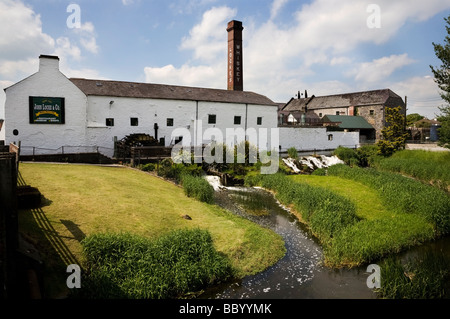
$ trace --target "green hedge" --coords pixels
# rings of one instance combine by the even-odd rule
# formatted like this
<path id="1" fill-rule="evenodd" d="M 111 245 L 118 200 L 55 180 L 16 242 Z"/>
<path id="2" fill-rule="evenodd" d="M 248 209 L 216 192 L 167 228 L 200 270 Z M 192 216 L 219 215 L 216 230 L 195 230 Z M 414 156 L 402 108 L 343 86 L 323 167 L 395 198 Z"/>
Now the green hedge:
<path id="1" fill-rule="evenodd" d="M 83 251 L 88 264 L 87 274 L 83 276 L 82 287 L 78 292 L 78 297 L 87 298 L 112 299 L 116 298 L 127 299 L 160 299 L 177 298 L 189 293 L 199 291 L 211 284 L 226 280 L 232 276 L 232 269 L 229 260 L 215 250 L 211 237 L 208 231 L 197 229 L 191 230 L 178 230 L 154 240 L 126 233 L 120 234 L 98 234 L 87 237 L 82 241 Z"/>

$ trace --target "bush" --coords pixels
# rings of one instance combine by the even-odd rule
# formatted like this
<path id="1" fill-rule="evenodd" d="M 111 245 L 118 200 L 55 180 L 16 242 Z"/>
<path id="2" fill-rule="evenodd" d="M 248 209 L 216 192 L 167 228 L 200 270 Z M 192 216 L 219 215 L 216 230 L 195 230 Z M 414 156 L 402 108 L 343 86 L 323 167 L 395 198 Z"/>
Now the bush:
<path id="1" fill-rule="evenodd" d="M 88 265 L 87 273 L 84 277 L 82 289 L 77 292 L 77 297 L 107 299 L 117 298 L 140 299 L 158 299 L 177 298 L 192 292 L 197 292 L 212 284 L 228 279 L 233 275 L 230 261 L 215 250 L 211 236 L 208 231 L 197 229 L 192 230 L 178 230 L 154 240 L 126 233 L 122 234 L 98 234 L 87 237 L 82 241 L 83 251 Z"/>
<path id="2" fill-rule="evenodd" d="M 372 165 L 374 161 L 377 157 L 378 151 L 378 146 L 376 145 L 366 145 L 357 149 L 356 152 L 359 160 L 359 164 L 358 165 L 362 167 L 368 167 Z"/>
<path id="3" fill-rule="evenodd" d="M 156 169 L 156 164 L 152 163 L 148 163 L 148 164 L 143 165 L 141 169 L 143 171 L 149 172 L 151 171 L 155 171 Z"/>
<path id="4" fill-rule="evenodd" d="M 179 163 L 179 164 L 174 163 L 171 159 L 165 159 L 160 162 L 157 172 L 158 176 L 168 179 L 172 179 L 179 183 L 180 183 L 182 175 L 187 174 L 194 176 L 201 176 L 203 173 L 202 167 L 195 164 L 187 165 Z"/>
<path id="5" fill-rule="evenodd" d="M 190 197 L 195 198 L 200 201 L 212 204 L 214 201 L 214 189 L 204 178 L 187 174 L 183 174 L 181 178 L 181 182 L 186 196 Z"/>
<path id="6" fill-rule="evenodd" d="M 359 161 L 358 156 L 356 150 L 340 146 L 334 151 L 334 153 L 333 154 L 343 161 L 348 165 L 354 164 L 354 163 Z"/>

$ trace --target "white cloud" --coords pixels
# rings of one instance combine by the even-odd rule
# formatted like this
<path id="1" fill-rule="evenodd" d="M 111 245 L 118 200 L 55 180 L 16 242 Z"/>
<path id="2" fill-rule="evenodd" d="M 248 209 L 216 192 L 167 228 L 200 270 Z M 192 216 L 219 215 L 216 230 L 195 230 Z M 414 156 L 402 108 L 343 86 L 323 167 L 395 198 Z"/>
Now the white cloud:
<path id="1" fill-rule="evenodd" d="M 80 42 L 83 47 L 89 52 L 96 54 L 98 53 L 99 49 L 99 48 L 96 42 L 96 38 L 95 29 L 94 25 L 90 22 L 85 22 L 87 23 L 82 24 L 80 29 L 75 29 L 77 34 L 79 34 L 80 38 Z"/>
<path id="2" fill-rule="evenodd" d="M 403 81 L 391 84 L 390 88 L 395 92 L 403 97 L 407 95 L 407 102 L 408 114 L 417 113 L 426 116 L 431 119 L 435 117 L 439 112 L 437 107 L 446 103 L 440 98 L 439 89 L 432 76 L 428 75 L 426 76 L 418 76 L 407 79 Z"/>
<path id="3" fill-rule="evenodd" d="M 134 3 L 134 0 L 122 0 L 122 4 L 126 6 L 130 5 Z"/>
<path id="4" fill-rule="evenodd" d="M 352 65 L 358 58 L 355 53 L 361 45 L 370 44 L 380 45 L 392 40 L 406 23 L 426 20 L 438 13 L 450 7 L 448 0 L 432 0 L 425 2 L 418 0 L 377 0 L 381 10 L 381 29 L 372 29 L 367 26 L 367 21 L 370 15 L 366 10 L 373 0 L 348 0 L 344 1 L 326 0 L 316 0 L 298 7 L 297 11 L 292 13 L 292 19 L 279 23 L 274 20 L 289 0 L 273 0 L 268 8 L 271 17 L 265 22 L 256 22 L 254 17 L 244 17 L 244 89 L 264 94 L 275 100 L 289 99 L 299 89 L 310 88 L 312 94 L 332 94 L 335 89 L 337 94 L 358 89 L 364 86 L 378 86 L 385 87 L 390 77 L 397 71 L 415 62 L 408 54 L 390 55 L 368 62 Z M 226 34 L 225 30 L 226 23 L 237 15 L 237 10 L 224 6 L 210 9 L 204 13 L 202 20 L 191 29 L 188 35 L 181 40 L 180 50 L 192 50 L 192 59 L 179 68 L 172 66 L 145 68 L 147 81 L 169 83 L 182 83 L 201 86 L 206 83 L 208 87 L 215 85 L 219 88 L 226 88 Z M 346 74 L 358 81 L 358 88 L 351 87 L 343 82 L 331 79 L 318 82 L 308 80 L 309 76 L 315 73 L 316 66 L 333 68 L 344 66 L 351 70 Z"/>
<path id="5" fill-rule="evenodd" d="M 173 65 L 169 65 L 158 68 L 147 67 L 144 69 L 146 80 L 146 82 L 153 83 L 164 83 L 174 85 L 196 86 L 216 88 L 223 87 L 226 83 L 226 75 L 223 71 L 226 67 L 225 63 L 219 63 L 213 66 L 207 66 L 203 65 L 199 66 L 190 66 L 186 64 L 177 69 Z M 223 73 L 223 77 L 219 75 Z"/>
<path id="6" fill-rule="evenodd" d="M 282 8 L 289 0 L 274 0 L 272 4 L 271 11 L 270 20 L 275 19 L 279 12 Z"/>
<path id="7" fill-rule="evenodd" d="M 183 38 L 180 49 L 185 50 L 193 50 L 195 59 L 199 59 L 203 61 L 210 62 L 215 61 L 218 56 L 226 56 L 226 23 L 237 14 L 237 10 L 224 6 L 222 7 L 215 7 L 205 12 L 200 23 L 194 26 L 190 31 L 188 36 Z"/>
<path id="8" fill-rule="evenodd" d="M 388 57 L 383 57 L 379 59 L 376 59 L 370 62 L 360 63 L 356 68 L 349 72 L 349 75 L 353 75 L 356 81 L 366 83 L 375 83 L 380 82 L 387 81 L 389 78 L 395 71 L 415 62 L 413 59 L 409 58 L 408 54 L 403 54 L 401 55 L 392 55 Z"/>
<path id="9" fill-rule="evenodd" d="M 40 15 L 36 14 L 32 9 L 20 1 L 6 0 L 0 0 L 0 19 L 2 26 L 0 29 L 0 49 L 1 55 L 0 59 L 5 60 L 22 60 L 26 59 L 32 55 L 36 55 L 36 52 L 49 52 L 55 46 L 55 42 L 53 38 L 42 31 L 42 25 Z"/>

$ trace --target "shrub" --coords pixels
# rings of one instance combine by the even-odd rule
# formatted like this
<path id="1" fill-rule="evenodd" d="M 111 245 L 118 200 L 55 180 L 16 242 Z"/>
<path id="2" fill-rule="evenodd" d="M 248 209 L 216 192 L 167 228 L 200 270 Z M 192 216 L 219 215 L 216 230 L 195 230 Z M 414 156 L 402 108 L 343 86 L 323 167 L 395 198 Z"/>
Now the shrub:
<path id="1" fill-rule="evenodd" d="M 348 165 L 349 165 L 355 162 L 354 160 L 358 161 L 358 156 L 356 150 L 340 146 L 334 151 L 334 153 L 333 154 L 343 161 Z"/>
<path id="2" fill-rule="evenodd" d="M 357 155 L 359 160 L 359 164 L 358 165 L 362 167 L 367 167 L 371 166 L 374 161 L 377 157 L 378 151 L 378 146 L 376 145 L 364 145 L 356 150 Z"/>
<path id="3" fill-rule="evenodd" d="M 200 201 L 212 204 L 214 201 L 214 189 L 204 178 L 187 174 L 183 174 L 181 178 L 181 182 L 186 196 L 195 198 Z"/>
<path id="4" fill-rule="evenodd" d="M 156 164 L 152 163 L 148 163 L 148 164 L 143 165 L 141 169 L 143 171 L 147 171 L 147 172 L 151 171 L 155 171 L 156 169 Z"/>
<path id="5" fill-rule="evenodd" d="M 82 241 L 83 251 L 86 258 L 88 267 L 86 276 L 84 276 L 83 287 L 78 293 L 77 297 L 106 299 L 117 298 L 142 299 L 161 299 L 181 297 L 187 293 L 200 291 L 210 284 L 229 279 L 232 275 L 232 269 L 229 260 L 215 250 L 211 236 L 208 231 L 197 229 L 190 230 L 177 230 L 154 240 L 127 233 L 119 234 L 98 234 L 89 236 Z"/>

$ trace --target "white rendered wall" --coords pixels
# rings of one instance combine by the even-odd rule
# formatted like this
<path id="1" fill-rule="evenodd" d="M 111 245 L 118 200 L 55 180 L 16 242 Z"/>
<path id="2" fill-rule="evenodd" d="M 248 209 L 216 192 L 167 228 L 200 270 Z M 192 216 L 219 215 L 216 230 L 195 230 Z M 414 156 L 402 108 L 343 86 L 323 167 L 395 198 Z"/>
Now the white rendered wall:
<path id="1" fill-rule="evenodd" d="M 289 148 L 294 147 L 298 150 L 322 150 L 335 149 L 340 146 L 353 148 L 359 146 L 359 132 L 327 132 L 325 128 L 302 128 L 284 127 L 280 129 L 280 141 L 281 151 L 284 152 Z M 329 140 L 330 133 L 332 136 L 332 140 Z"/>
<path id="2" fill-rule="evenodd" d="M 51 59 L 40 59 L 40 71 L 6 89 L 5 116 L 4 128 L 6 137 L 6 143 L 21 141 L 23 147 L 22 154 L 29 151 L 29 148 L 34 146 L 41 149 L 43 154 L 44 149 L 57 149 L 62 146 L 67 145 L 75 146 L 84 144 L 86 122 L 85 118 L 86 106 L 86 96 L 71 82 L 59 71 L 59 60 Z M 65 124 L 30 124 L 29 105 L 29 96 L 46 97 L 65 98 Z M 20 133 L 16 136 L 12 134 L 15 128 Z"/>
<path id="3" fill-rule="evenodd" d="M 173 134 L 174 129 L 182 128 L 189 131 L 192 145 L 209 144 L 211 140 L 227 142 L 227 138 L 234 143 L 233 135 L 227 135 L 227 129 L 245 128 L 247 122 L 247 128 L 251 127 L 256 129 L 277 127 L 277 106 L 268 106 L 210 102 L 174 100 L 127 98 L 88 96 L 86 141 L 87 145 L 98 145 L 113 150 L 114 136 L 119 140 L 132 133 L 142 133 L 155 136 L 154 123 L 158 124 L 158 139 L 164 138 L 166 146 L 174 145 Z M 110 127 L 106 126 L 106 118 L 114 118 L 114 126 Z M 209 115 L 216 115 L 216 124 L 208 124 Z M 241 125 L 234 125 L 234 116 L 241 116 Z M 131 118 L 138 118 L 138 126 L 131 126 Z M 257 117 L 262 117 L 262 125 L 257 125 Z M 173 119 L 173 126 L 168 126 L 167 119 Z M 111 100 L 115 103 L 110 104 Z M 233 130 L 228 132 L 235 133 Z"/>

